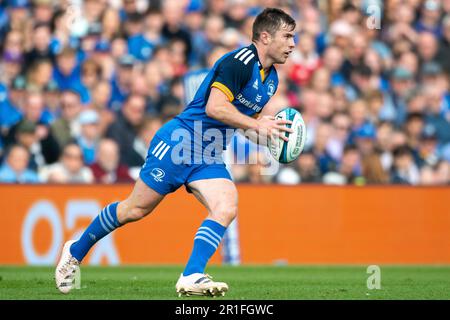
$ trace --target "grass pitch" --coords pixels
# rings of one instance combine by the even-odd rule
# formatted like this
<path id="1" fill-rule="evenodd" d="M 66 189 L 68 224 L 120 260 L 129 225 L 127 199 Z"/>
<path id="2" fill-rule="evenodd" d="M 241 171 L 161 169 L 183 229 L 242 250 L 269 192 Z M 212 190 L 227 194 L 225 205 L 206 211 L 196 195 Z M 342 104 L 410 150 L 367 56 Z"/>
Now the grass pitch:
<path id="1" fill-rule="evenodd" d="M 225 297 L 216 299 L 359 299 L 367 300 L 376 299 L 450 299 L 450 266 L 381 266 L 381 289 L 368 290 L 367 279 L 370 275 L 366 273 L 366 266 L 241 266 L 237 267 L 227 266 L 210 266 L 207 271 L 215 280 L 228 282 L 230 290 Z M 66 295 L 60 294 L 55 287 L 53 277 L 54 269 L 50 267 L 22 267 L 0 266 L 0 299 L 151 299 L 212 299 L 208 297 L 178 297 L 175 291 L 175 283 L 183 267 L 177 266 L 94 267 L 84 266 L 81 269 L 81 288 Z"/>

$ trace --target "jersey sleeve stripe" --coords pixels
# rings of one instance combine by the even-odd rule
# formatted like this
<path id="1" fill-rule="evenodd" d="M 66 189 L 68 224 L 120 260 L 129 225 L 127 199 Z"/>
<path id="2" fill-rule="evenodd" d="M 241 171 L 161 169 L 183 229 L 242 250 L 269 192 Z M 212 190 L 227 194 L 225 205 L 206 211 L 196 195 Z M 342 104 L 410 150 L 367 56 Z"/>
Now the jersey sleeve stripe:
<path id="1" fill-rule="evenodd" d="M 244 62 L 245 65 L 249 64 L 248 63 L 255 55 L 252 53 Z"/>
<path id="2" fill-rule="evenodd" d="M 210 86 L 213 87 L 214 87 L 222 91 L 228 98 L 230 102 L 234 100 L 234 96 L 230 89 L 228 87 L 221 83 L 216 81 Z"/>
<path id="3" fill-rule="evenodd" d="M 249 50 L 249 51 L 246 52 L 238 58 L 240 59 L 238 60 L 242 61 L 250 54 L 253 52 Z"/>
<path id="4" fill-rule="evenodd" d="M 248 50 L 250 49 L 245 48 L 241 50 L 233 57 L 237 59 L 238 57 L 239 59 L 239 56 Z"/>

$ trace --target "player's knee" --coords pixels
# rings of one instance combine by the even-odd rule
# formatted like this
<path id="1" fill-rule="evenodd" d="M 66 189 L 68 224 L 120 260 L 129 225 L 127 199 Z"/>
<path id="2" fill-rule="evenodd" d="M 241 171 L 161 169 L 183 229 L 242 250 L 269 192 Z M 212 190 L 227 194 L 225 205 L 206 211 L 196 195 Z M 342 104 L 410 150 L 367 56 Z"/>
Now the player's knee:
<path id="1" fill-rule="evenodd" d="M 130 209 L 128 213 L 128 218 L 132 221 L 137 221 L 143 218 L 150 213 L 148 209 L 146 208 L 138 207 L 134 207 Z"/>
<path id="2" fill-rule="evenodd" d="M 151 211 L 149 208 L 137 206 L 137 205 L 130 204 L 125 201 L 124 201 L 119 211 L 120 216 L 119 217 L 119 221 L 123 224 L 140 220 L 150 213 Z"/>
<path id="3" fill-rule="evenodd" d="M 216 207 L 215 207 L 210 214 L 213 219 L 217 221 L 223 225 L 227 226 L 234 220 L 237 215 L 238 212 L 237 205 L 221 205 Z"/>

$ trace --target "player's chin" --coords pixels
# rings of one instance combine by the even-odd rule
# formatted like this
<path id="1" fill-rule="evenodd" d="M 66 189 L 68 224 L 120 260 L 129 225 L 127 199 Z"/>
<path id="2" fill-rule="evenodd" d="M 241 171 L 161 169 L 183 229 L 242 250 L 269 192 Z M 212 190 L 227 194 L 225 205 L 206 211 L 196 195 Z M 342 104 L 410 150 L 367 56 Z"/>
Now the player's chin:
<path id="1" fill-rule="evenodd" d="M 289 55 L 284 54 L 284 55 L 280 57 L 276 63 L 279 64 L 284 64 L 286 62 Z"/>

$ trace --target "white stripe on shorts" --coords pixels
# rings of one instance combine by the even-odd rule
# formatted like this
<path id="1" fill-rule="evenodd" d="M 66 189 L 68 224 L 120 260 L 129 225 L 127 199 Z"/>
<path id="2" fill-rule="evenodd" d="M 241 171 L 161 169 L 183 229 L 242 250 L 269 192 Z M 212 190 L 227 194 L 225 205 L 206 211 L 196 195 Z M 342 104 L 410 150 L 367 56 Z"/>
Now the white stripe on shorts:
<path id="1" fill-rule="evenodd" d="M 168 144 L 167 146 L 164 151 L 163 151 L 159 157 L 159 160 L 163 160 L 162 159 L 167 152 L 170 148 L 170 147 Z"/>
<path id="2" fill-rule="evenodd" d="M 165 143 L 163 143 L 161 147 L 159 149 L 154 155 L 156 156 L 154 157 L 158 157 L 163 150 L 167 144 Z"/>
<path id="3" fill-rule="evenodd" d="M 161 145 L 163 143 L 162 139 L 154 149 L 152 152 L 152 154 L 156 154 L 155 153 Z"/>

